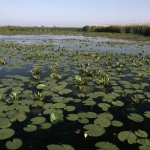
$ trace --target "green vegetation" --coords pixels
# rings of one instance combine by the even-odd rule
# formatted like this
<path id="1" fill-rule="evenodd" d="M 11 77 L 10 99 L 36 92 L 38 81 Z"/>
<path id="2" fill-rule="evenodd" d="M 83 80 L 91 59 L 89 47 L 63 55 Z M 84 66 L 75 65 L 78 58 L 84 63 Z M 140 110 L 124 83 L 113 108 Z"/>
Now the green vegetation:
<path id="1" fill-rule="evenodd" d="M 83 27 L 83 31 L 88 32 L 103 32 L 118 33 L 123 33 L 127 34 L 130 33 L 128 34 L 139 35 L 150 36 L 150 25 L 112 25 L 108 26 L 85 26 Z"/>
<path id="2" fill-rule="evenodd" d="M 6 58 L 6 63 L 0 63 L 0 149 L 33 149 L 68 150 L 103 149 L 124 150 L 133 148 L 142 150 L 150 148 L 150 139 L 149 141 L 150 129 L 149 123 L 150 115 L 150 62 L 149 43 L 120 40 L 115 40 L 96 37 L 70 36 L 59 36 L 57 40 L 55 35 L 51 36 L 41 36 L 12 36 L 4 36 L 7 38 L 0 41 L 0 47 L 1 59 Z"/>

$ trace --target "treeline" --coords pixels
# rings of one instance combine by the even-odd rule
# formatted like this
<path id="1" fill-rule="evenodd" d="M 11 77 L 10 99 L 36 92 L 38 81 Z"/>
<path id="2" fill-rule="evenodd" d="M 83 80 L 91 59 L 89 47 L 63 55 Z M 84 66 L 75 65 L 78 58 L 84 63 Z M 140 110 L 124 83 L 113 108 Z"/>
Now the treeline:
<path id="1" fill-rule="evenodd" d="M 59 34 L 71 33 L 71 34 L 79 32 L 98 32 L 121 33 L 128 33 L 133 35 L 137 35 L 150 36 L 150 25 L 119 25 L 101 26 L 87 26 L 89 25 L 82 27 L 55 27 L 57 26 L 50 27 L 40 26 L 42 27 L 35 26 L 31 27 L 29 26 L 25 27 L 21 26 L 0 26 L 0 34 L 50 34 L 54 33 Z"/>
<path id="2" fill-rule="evenodd" d="M 55 27 L 57 26 L 52 27 L 48 27 L 40 26 L 42 27 L 35 26 L 31 27 L 27 26 L 28 27 L 18 26 L 1 26 L 0 29 L 0 33 L 6 33 L 4 32 L 9 33 L 13 32 L 11 33 L 17 33 L 15 34 L 23 32 L 23 33 L 27 32 L 25 33 L 48 33 L 46 34 L 53 32 L 66 32 L 64 31 L 71 32 L 80 32 L 84 29 L 83 28 L 71 27 Z"/>
<path id="3" fill-rule="evenodd" d="M 128 33 L 136 35 L 137 34 L 139 35 L 150 36 L 150 25 L 118 25 L 102 26 L 87 26 L 89 25 L 83 27 L 83 31 L 88 32 L 104 32 L 119 33 Z"/>

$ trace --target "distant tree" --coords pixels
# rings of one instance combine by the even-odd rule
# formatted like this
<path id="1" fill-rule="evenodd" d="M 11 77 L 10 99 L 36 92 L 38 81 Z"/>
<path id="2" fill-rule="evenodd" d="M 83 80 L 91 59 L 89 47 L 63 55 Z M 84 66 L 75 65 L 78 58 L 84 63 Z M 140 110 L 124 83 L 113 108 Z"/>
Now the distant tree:
<path id="1" fill-rule="evenodd" d="M 90 26 L 87 25 L 83 27 L 83 31 L 88 32 L 90 31 Z"/>

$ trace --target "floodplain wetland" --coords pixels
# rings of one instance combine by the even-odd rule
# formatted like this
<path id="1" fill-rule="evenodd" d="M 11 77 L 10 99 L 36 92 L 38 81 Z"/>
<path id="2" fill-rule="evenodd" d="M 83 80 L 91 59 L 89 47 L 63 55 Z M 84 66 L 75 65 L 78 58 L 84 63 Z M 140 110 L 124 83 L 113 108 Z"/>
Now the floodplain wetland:
<path id="1" fill-rule="evenodd" d="M 104 37 L 91 37 L 80 35 L 0 35 L 0 149 L 17 149 L 24 150 L 28 149 L 57 150 L 114 150 L 125 150 L 129 149 L 138 150 L 150 150 L 150 43 L 144 40 L 139 42 L 135 40 L 116 39 Z"/>

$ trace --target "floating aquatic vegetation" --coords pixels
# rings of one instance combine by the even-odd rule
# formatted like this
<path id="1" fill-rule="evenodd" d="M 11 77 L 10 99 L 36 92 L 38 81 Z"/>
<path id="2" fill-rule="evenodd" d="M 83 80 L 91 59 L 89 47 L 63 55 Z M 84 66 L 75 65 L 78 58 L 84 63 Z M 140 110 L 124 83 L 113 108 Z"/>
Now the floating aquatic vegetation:
<path id="1" fill-rule="evenodd" d="M 45 139 L 50 139 L 51 143 L 55 142 L 46 148 L 53 149 L 76 149 L 94 149 L 94 141 L 103 136 L 107 141 L 96 143 L 98 149 L 110 149 L 110 147 L 115 150 L 124 148 L 127 143 L 119 144 L 126 140 L 130 143 L 134 143 L 135 148 L 145 149 L 149 149 L 149 140 L 147 139 L 149 134 L 149 125 L 148 120 L 150 117 L 149 109 L 150 95 L 149 66 L 150 58 L 149 54 L 145 53 L 145 47 L 143 46 L 144 53 L 141 47 L 134 52 L 134 47 L 137 43 L 123 42 L 116 42 L 106 39 L 102 42 L 99 38 L 85 38 L 75 39 L 78 37 L 73 37 L 73 39 L 62 39 L 58 36 L 53 39 L 48 39 L 44 35 L 37 39 L 18 41 L 20 42 L 10 42 L 6 40 L 0 42 L 0 50 L 1 54 L 0 59 L 7 58 L 6 63 L 0 63 L 0 132 L 7 135 L 8 131 L 2 129 L 12 129 L 20 138 L 22 135 L 22 148 L 29 149 L 29 143 L 31 143 L 34 149 L 45 149 L 47 144 Z M 33 132 L 32 136 L 34 140 L 25 139 L 24 134 L 31 134 L 23 132 Z M 85 141 L 85 145 L 79 144 L 77 146 L 73 139 L 77 142 L 82 142 L 82 139 L 77 137 L 83 137 Z M 72 143 L 72 146 L 56 145 L 64 142 Z M 6 145 L 1 138 L 0 149 L 5 149 L 1 146 Z M 14 144 L 13 139 L 10 135 L 11 144 Z M 35 139 L 37 143 L 41 142 L 44 144 L 34 144 Z M 123 134 L 125 127 L 128 131 Z M 86 142 L 90 140 L 89 146 Z M 117 133 L 120 142 L 116 137 Z M 111 144 L 110 138 L 113 140 Z M 77 136 L 75 132 L 79 134 Z M 106 139 L 109 137 L 109 141 Z M 24 142 L 26 140 L 29 142 Z"/>

